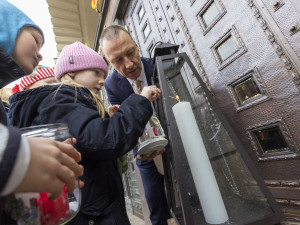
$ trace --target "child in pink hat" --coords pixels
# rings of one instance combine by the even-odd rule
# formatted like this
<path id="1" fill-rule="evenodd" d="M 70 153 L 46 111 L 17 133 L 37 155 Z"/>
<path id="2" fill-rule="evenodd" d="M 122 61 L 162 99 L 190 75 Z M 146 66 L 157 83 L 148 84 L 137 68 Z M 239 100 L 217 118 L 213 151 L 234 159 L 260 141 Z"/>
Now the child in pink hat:
<path id="1" fill-rule="evenodd" d="M 83 165 L 85 170 L 84 176 L 80 178 L 85 184 L 82 190 L 82 203 L 80 211 L 68 224 L 83 224 L 106 225 L 110 224 L 121 225 L 130 225 L 126 212 L 122 179 L 117 167 L 117 159 L 129 151 L 135 146 L 153 112 L 151 105 L 151 101 L 155 100 L 161 93 L 159 89 L 154 86 L 145 87 L 140 94 L 133 94 L 123 102 L 113 116 L 109 117 L 105 110 L 103 103 L 98 95 L 105 82 L 107 74 L 107 64 L 99 54 L 78 41 L 64 47 L 57 60 L 54 72 L 56 79 L 62 83 L 58 85 L 48 85 L 18 93 L 12 96 L 10 114 L 13 124 L 21 127 L 51 123 L 68 123 L 70 134 L 77 139 L 76 148 L 81 152 Z M 22 115 L 26 115 L 26 120 L 22 120 Z"/>

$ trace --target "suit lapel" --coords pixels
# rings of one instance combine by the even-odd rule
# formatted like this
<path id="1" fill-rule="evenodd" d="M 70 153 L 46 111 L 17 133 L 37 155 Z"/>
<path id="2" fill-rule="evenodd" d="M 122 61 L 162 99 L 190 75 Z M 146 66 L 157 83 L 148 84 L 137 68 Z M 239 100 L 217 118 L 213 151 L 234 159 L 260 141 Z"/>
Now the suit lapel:
<path id="1" fill-rule="evenodd" d="M 141 60 L 143 64 L 146 77 L 148 85 L 152 85 L 152 81 L 151 79 L 153 75 L 153 67 L 154 67 L 152 63 L 152 61 L 147 62 L 149 61 L 145 60 L 147 59 L 141 58 Z"/>
<path id="2" fill-rule="evenodd" d="M 119 74 L 118 73 L 119 80 L 118 84 L 119 88 L 119 91 L 122 92 L 122 96 L 123 95 L 125 99 L 133 93 L 134 93 L 133 89 L 129 82 L 126 78 Z"/>

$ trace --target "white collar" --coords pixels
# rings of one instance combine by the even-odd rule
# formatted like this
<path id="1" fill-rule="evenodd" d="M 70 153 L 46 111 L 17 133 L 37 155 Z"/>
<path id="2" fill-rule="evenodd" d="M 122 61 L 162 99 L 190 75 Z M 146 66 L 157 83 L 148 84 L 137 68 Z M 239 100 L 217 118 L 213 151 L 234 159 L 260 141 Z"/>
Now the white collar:
<path id="1" fill-rule="evenodd" d="M 148 86 L 148 85 L 144 69 L 143 63 L 141 63 L 142 69 L 141 73 L 139 77 L 136 79 L 142 81 L 142 86 L 145 87 L 143 86 Z M 133 88 L 135 89 L 134 85 L 133 84 L 134 80 L 129 78 L 127 78 L 127 79 Z"/>

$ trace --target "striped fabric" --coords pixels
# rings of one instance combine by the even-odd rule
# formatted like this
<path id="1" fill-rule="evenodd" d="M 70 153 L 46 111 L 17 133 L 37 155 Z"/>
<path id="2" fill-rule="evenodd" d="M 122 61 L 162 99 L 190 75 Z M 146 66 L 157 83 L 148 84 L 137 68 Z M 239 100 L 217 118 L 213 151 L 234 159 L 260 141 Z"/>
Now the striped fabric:
<path id="1" fill-rule="evenodd" d="M 54 70 L 51 68 L 37 68 L 32 74 L 25 76 L 22 79 L 19 86 L 19 90 L 22 91 L 28 86 L 29 86 L 40 80 L 47 78 L 54 77 Z"/>

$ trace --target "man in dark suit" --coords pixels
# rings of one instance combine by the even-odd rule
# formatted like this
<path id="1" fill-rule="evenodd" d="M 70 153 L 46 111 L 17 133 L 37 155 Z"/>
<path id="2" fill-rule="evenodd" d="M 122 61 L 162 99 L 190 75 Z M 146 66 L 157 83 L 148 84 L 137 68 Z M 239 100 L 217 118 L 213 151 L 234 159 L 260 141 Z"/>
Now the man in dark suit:
<path id="1" fill-rule="evenodd" d="M 109 102 L 117 110 L 118 105 L 122 103 L 125 99 L 137 90 L 137 88 L 134 84 L 135 80 L 139 80 L 142 86 L 146 86 L 151 85 L 151 78 L 153 74 L 154 65 L 151 59 L 143 58 L 140 57 L 138 48 L 135 42 L 127 31 L 123 28 L 117 25 L 113 25 L 106 28 L 103 32 L 100 38 L 101 45 L 106 58 L 108 61 L 115 69 L 111 75 L 105 80 L 105 86 Z M 155 152 L 150 155 L 138 155 L 136 147 L 133 151 L 135 157 L 137 157 L 136 163 L 140 170 L 145 193 L 146 200 L 150 211 L 150 219 L 153 225 L 166 225 L 168 224 L 167 220 L 171 218 L 170 212 L 168 206 L 164 188 L 164 176 L 160 173 L 158 171 L 153 160 L 157 155 L 161 155 L 165 150 Z"/>

